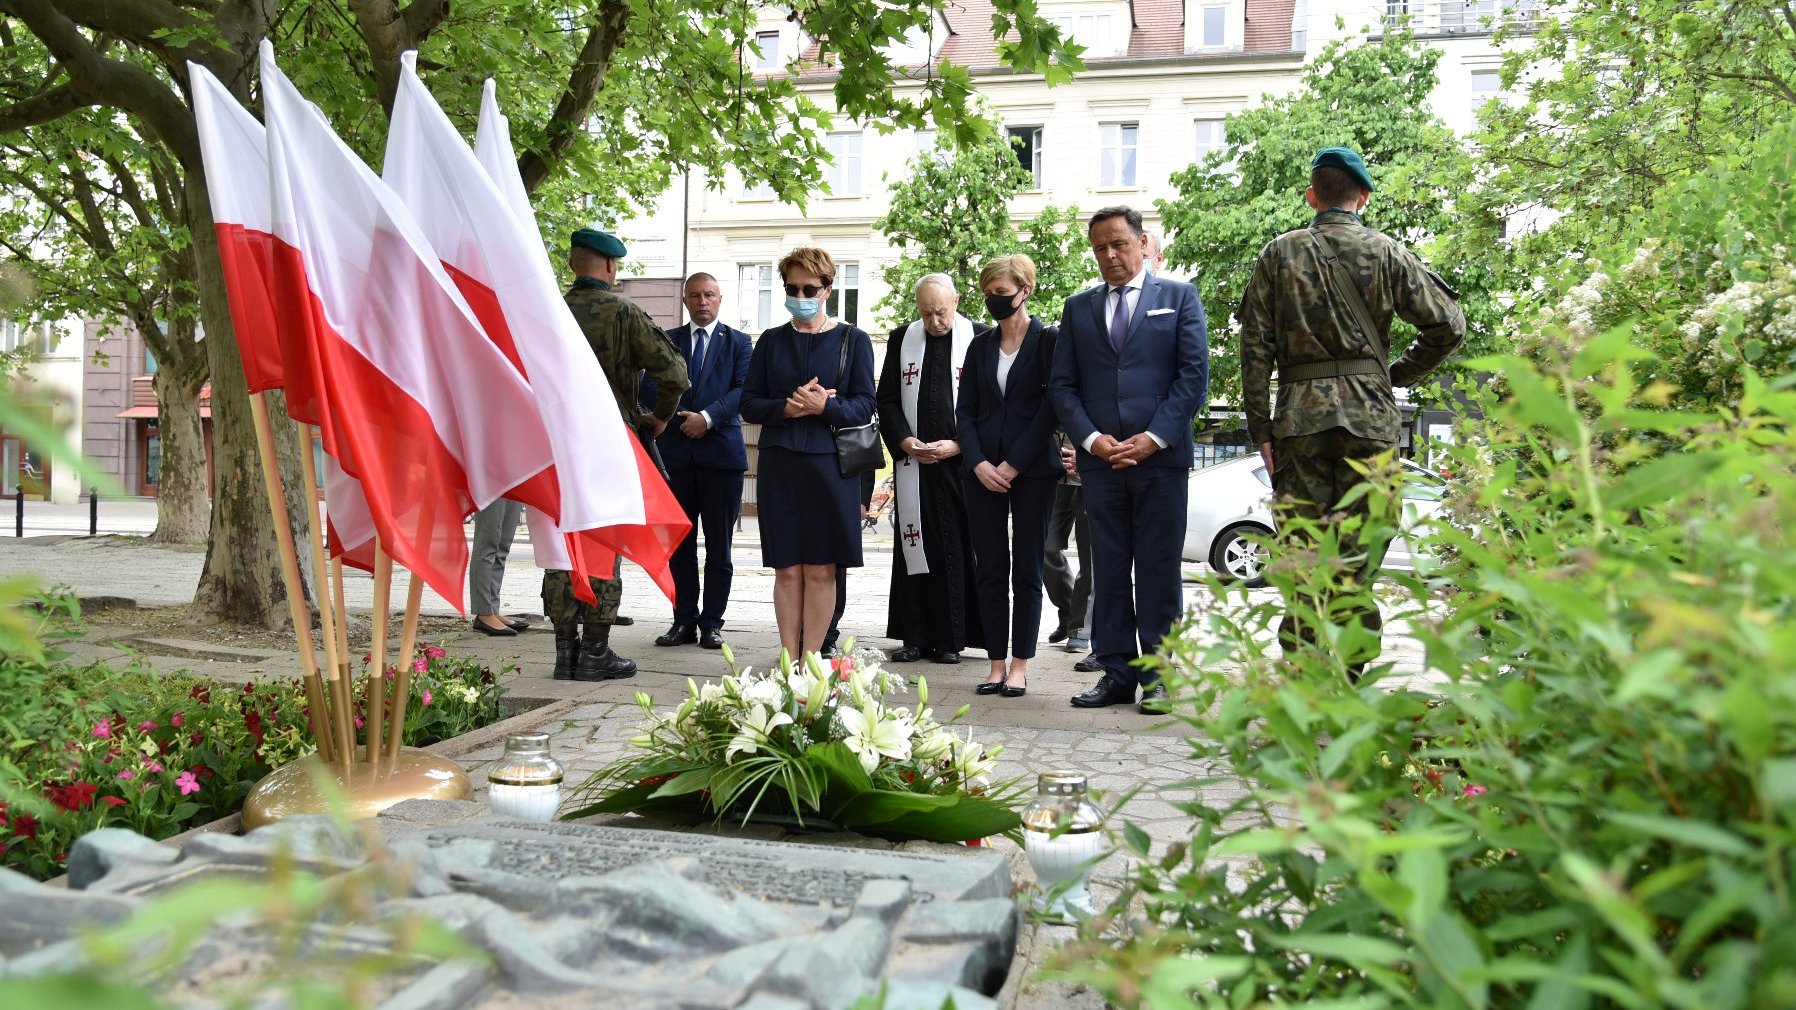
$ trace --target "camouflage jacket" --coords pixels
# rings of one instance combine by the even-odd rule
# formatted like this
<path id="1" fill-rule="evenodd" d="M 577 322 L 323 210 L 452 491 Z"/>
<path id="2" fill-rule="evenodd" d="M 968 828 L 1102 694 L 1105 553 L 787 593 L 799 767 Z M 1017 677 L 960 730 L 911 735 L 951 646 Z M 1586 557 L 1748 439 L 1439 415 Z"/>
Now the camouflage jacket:
<path id="1" fill-rule="evenodd" d="M 1400 243 L 1364 225 L 1357 215 L 1337 209 L 1318 213 L 1308 229 L 1285 233 L 1266 245 L 1259 256 L 1237 315 L 1241 329 L 1241 377 L 1250 440 L 1255 444 L 1342 427 L 1358 436 L 1396 443 L 1400 417 L 1392 387 L 1413 385 L 1439 365 L 1464 338 L 1465 323 L 1456 292 Z M 1388 341 L 1392 317 L 1400 317 L 1420 329 L 1419 337 L 1390 368 L 1389 380 L 1383 374 L 1352 375 L 1279 382 L 1276 416 L 1269 403 L 1273 371 L 1282 367 L 1374 356 L 1354 324 L 1351 310 L 1331 297 L 1327 264 L 1305 232 L 1313 229 L 1324 242 L 1332 242 L 1338 257 L 1356 279 L 1367 308 Z"/>
<path id="2" fill-rule="evenodd" d="M 641 374 L 645 371 L 658 382 L 657 399 L 651 412 L 663 421 L 673 418 L 681 394 L 689 385 L 684 362 L 663 331 L 641 308 L 600 281 L 582 277 L 567 291 L 564 299 L 604 370 L 618 406 L 627 422 L 635 424 L 637 391 Z"/>

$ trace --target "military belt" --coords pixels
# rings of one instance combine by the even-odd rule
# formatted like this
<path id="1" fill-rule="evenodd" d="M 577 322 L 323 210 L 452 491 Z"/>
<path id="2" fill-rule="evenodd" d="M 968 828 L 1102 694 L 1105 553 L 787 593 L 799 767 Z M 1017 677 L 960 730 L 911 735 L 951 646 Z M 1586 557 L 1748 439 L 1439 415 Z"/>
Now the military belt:
<path id="1" fill-rule="evenodd" d="M 1281 382 L 1290 382 L 1357 375 L 1379 375 L 1387 373 L 1384 363 L 1372 358 L 1353 358 L 1279 366 L 1278 377 Z"/>

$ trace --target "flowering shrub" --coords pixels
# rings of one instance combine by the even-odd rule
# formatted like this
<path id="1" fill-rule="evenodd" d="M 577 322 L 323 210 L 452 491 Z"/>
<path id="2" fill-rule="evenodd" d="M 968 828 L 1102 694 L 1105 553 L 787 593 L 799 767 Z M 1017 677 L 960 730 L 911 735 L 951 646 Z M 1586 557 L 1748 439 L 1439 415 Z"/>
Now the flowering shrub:
<path id="1" fill-rule="evenodd" d="M 99 826 L 121 826 L 158 839 L 236 811 L 248 791 L 269 771 L 314 750 L 307 724 L 305 692 L 299 679 L 251 682 L 236 687 L 183 673 L 161 674 L 146 667 L 76 666 L 52 651 L 41 661 L 15 657 L 0 658 L 0 691 L 7 700 L 0 712 L 6 750 L 0 757 L 0 865 L 42 878 L 60 873 L 72 839 Z M 412 695 L 403 740 L 415 746 L 438 742 L 498 719 L 501 690 L 494 673 L 473 661 L 427 645 L 411 681 Z"/>
<path id="2" fill-rule="evenodd" d="M 783 655 L 780 669 L 758 674 L 748 669 L 702 685 L 688 681 L 688 696 L 673 712 L 657 713 L 648 694 L 636 695 L 647 721 L 630 743 L 641 751 L 598 771 L 576 791 L 576 802 L 593 801 L 566 816 L 570 819 L 603 812 L 670 810 L 741 821 L 791 819 L 808 826 L 854 830 L 883 836 L 958 842 L 1014 831 L 1019 824 L 1014 785 L 991 782 L 1000 748 L 988 749 L 935 719 L 927 704 L 927 684 L 919 679 L 917 709 L 892 706 L 889 698 L 907 691 L 905 680 L 882 669 L 878 650 L 849 651 L 828 662 L 810 654 L 796 667 Z"/>

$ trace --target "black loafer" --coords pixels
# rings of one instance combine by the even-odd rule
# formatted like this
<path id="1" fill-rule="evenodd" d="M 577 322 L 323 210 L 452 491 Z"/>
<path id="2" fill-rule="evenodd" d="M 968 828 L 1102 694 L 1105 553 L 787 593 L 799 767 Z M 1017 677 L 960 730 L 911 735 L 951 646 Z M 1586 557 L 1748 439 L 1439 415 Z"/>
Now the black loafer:
<path id="1" fill-rule="evenodd" d="M 489 636 L 502 637 L 516 636 L 519 632 L 508 625 L 501 628 L 492 628 L 476 618 L 471 623 L 473 630 Z"/>
<path id="2" fill-rule="evenodd" d="M 935 653 L 933 660 L 935 663 L 947 665 L 959 665 L 962 661 L 961 656 L 959 652 L 954 650 L 943 650 Z"/>
<path id="3" fill-rule="evenodd" d="M 1055 644 L 1065 640 L 1068 636 L 1068 632 L 1063 628 L 1057 628 L 1048 635 L 1048 643 Z"/>
<path id="4" fill-rule="evenodd" d="M 911 663 L 921 661 L 923 653 L 919 647 L 906 645 L 891 653 L 888 661 L 899 663 Z"/>
<path id="5" fill-rule="evenodd" d="M 520 619 L 506 617 L 502 618 L 508 627 L 517 632 L 522 632 L 530 628 L 530 622 Z"/>
<path id="6" fill-rule="evenodd" d="M 1135 700 L 1135 687 L 1106 674 L 1091 689 L 1072 697 L 1071 703 L 1074 707 L 1085 708 L 1100 708 L 1123 704 L 1132 704 Z"/>
<path id="7" fill-rule="evenodd" d="M 612 622 L 613 626 L 632 626 L 634 623 L 633 618 L 623 615 L 617 615 Z"/>
<path id="8" fill-rule="evenodd" d="M 707 628 L 700 631 L 698 644 L 705 649 L 719 650 L 723 647 L 724 641 L 720 628 Z"/>
<path id="9" fill-rule="evenodd" d="M 1140 713 L 1146 715 L 1164 715 L 1169 713 L 1171 708 L 1170 695 L 1163 683 L 1156 683 L 1144 691 L 1138 707 Z"/>
<path id="10" fill-rule="evenodd" d="M 989 695 L 998 694 L 1003 690 L 1006 685 L 1006 680 L 1001 680 L 996 682 L 990 681 L 983 682 L 975 687 L 975 695 Z"/>
<path id="11" fill-rule="evenodd" d="M 1005 681 L 999 693 L 1001 697 L 1008 698 L 1014 698 L 1023 697 L 1026 693 L 1026 685 L 1020 686 L 1014 686 Z"/>
<path id="12" fill-rule="evenodd" d="M 675 622 L 667 632 L 657 637 L 654 641 L 655 646 L 669 647 L 698 642 L 698 631 L 695 625 Z"/>

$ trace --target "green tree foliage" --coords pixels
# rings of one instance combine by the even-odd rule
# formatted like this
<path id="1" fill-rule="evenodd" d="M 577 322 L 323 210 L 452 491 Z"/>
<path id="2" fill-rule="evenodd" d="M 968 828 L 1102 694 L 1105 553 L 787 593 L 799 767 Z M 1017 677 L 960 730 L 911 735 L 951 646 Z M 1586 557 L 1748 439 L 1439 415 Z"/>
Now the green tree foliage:
<path id="1" fill-rule="evenodd" d="M 1492 294 L 1504 289 L 1506 273 L 1497 218 L 1485 211 L 1473 216 L 1456 203 L 1476 179 L 1476 165 L 1451 130 L 1428 110 L 1441 51 L 1418 42 L 1409 30 L 1396 30 L 1378 39 L 1333 41 L 1305 68 L 1300 89 L 1225 120 L 1226 148 L 1172 176 L 1177 197 L 1157 202 L 1172 238 L 1167 254 L 1172 266 L 1191 269 L 1204 301 L 1210 329 L 1212 399 L 1234 402 L 1240 393 L 1234 314 L 1259 251 L 1277 234 L 1307 225 L 1313 214 L 1302 198 L 1315 151 L 1340 144 L 1363 153 L 1377 187 L 1365 215 L 1366 224 L 1414 247 L 1461 293 L 1468 321 L 1467 354 L 1492 350 L 1501 343 L 1501 311 Z M 1390 344 L 1398 352 L 1414 338 L 1414 329 L 1398 321 Z"/>
<path id="2" fill-rule="evenodd" d="M 1033 185 L 1007 138 L 995 136 L 955 149 L 920 153 L 908 165 L 909 176 L 889 186 L 890 210 L 873 224 L 900 252 L 899 258 L 882 269 L 889 291 L 876 307 L 877 316 L 888 326 L 916 318 L 912 296 L 916 282 L 928 273 L 944 273 L 953 278 L 963 297 L 962 312 L 975 319 L 984 316 L 978 301 L 978 275 L 985 262 L 1001 254 L 1027 252 L 1038 267 L 1038 287 L 1028 306 L 1031 314 L 1051 322 L 1058 318 L 1061 305 L 1094 272 L 1088 259 L 1084 225 L 1075 207 L 1047 207 L 1032 220 L 1019 225 L 1010 211 L 1010 201 Z"/>

